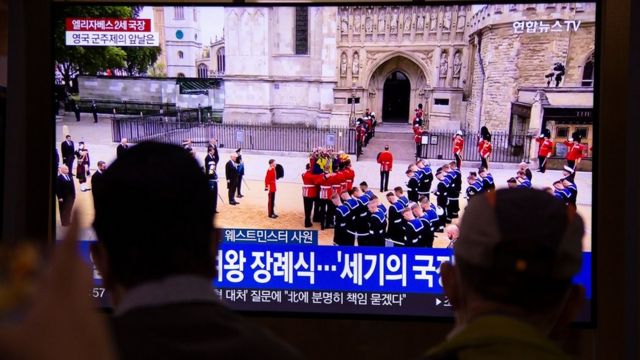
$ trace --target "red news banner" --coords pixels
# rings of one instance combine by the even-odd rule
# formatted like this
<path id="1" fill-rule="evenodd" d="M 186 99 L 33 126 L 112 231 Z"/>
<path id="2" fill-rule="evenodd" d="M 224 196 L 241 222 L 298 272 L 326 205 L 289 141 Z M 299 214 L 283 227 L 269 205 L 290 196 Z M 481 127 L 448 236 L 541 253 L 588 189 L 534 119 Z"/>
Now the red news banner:
<path id="1" fill-rule="evenodd" d="M 158 33 L 151 31 L 151 19 L 128 19 L 106 18 L 65 18 L 66 40 L 66 45 L 71 46 L 159 46 L 159 40 Z"/>

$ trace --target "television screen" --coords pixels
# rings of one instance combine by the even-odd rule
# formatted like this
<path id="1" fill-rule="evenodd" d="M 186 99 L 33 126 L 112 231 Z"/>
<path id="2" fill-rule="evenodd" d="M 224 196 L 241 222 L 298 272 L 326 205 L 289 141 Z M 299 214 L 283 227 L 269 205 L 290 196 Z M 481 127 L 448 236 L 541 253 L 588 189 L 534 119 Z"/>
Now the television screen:
<path id="1" fill-rule="evenodd" d="M 73 207 L 83 213 L 82 248 L 88 259 L 88 243 L 95 241 L 91 179 L 130 147 L 147 140 L 181 145 L 199 161 L 209 180 L 217 213 L 214 220 L 220 241 L 214 290 L 219 300 L 241 311 L 440 317 L 452 316 L 451 306 L 442 292 L 438 266 L 452 260 L 458 226 L 468 201 L 479 193 L 505 187 L 530 187 L 547 190 L 577 210 L 585 220 L 583 266 L 574 281 L 586 287 L 587 305 L 579 320 L 591 322 L 593 169 L 597 135 L 596 107 L 594 103 L 597 14 L 595 2 L 564 3 L 337 6 L 173 6 L 121 5 L 115 6 L 54 4 L 54 48 L 56 157 L 77 191 L 74 201 L 57 202 L 55 220 L 57 236 L 65 230 Z M 93 296 L 109 301 L 97 270 Z"/>

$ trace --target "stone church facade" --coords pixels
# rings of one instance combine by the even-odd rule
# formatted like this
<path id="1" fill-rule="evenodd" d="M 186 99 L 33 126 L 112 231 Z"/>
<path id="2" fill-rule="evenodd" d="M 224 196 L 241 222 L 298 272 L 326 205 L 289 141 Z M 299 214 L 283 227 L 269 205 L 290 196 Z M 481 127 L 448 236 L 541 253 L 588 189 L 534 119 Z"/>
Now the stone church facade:
<path id="1" fill-rule="evenodd" d="M 225 8 L 225 122 L 292 123 L 322 126 L 347 126 L 352 112 L 362 114 L 367 107 L 383 122 L 408 122 L 418 104 L 423 104 L 429 129 L 476 130 L 484 124 L 497 131 L 532 132 L 546 125 L 545 108 L 589 108 L 593 106 L 593 74 L 595 35 L 595 5 L 588 3 L 554 3 L 556 4 L 416 6 L 287 7 Z M 558 87 L 548 87 L 545 76 L 556 62 L 564 64 L 567 72 Z M 562 21 L 563 31 L 543 29 L 541 24 Z M 523 32 L 518 32 L 514 23 L 523 22 Z M 535 23 L 542 27 L 534 31 L 530 25 Z"/>

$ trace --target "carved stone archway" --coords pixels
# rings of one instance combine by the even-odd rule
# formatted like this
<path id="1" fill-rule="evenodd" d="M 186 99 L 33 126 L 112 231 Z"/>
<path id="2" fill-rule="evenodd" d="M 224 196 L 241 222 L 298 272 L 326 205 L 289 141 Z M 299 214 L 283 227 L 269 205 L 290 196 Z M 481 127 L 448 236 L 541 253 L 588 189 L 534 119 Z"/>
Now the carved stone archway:
<path id="1" fill-rule="evenodd" d="M 393 73 L 398 71 L 406 75 L 410 84 L 409 115 L 413 116 L 413 109 L 417 108 L 419 103 L 423 103 L 426 109 L 428 102 L 426 97 L 430 86 L 430 78 L 429 73 L 426 69 L 426 65 L 419 60 L 417 61 L 403 54 L 396 53 L 385 56 L 373 67 L 369 68 L 367 76 L 365 96 L 367 96 L 366 103 L 368 107 L 378 115 L 378 120 L 383 122 L 386 120 L 382 118 L 383 110 L 383 92 L 385 80 Z M 407 122 L 412 121 L 408 117 Z"/>

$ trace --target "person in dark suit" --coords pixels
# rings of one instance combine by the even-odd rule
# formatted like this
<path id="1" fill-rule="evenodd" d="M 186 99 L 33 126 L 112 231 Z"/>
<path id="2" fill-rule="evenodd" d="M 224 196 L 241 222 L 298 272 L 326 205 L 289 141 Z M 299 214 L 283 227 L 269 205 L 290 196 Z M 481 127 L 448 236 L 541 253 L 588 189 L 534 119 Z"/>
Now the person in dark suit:
<path id="1" fill-rule="evenodd" d="M 95 197 L 95 193 L 100 191 L 99 187 L 101 186 L 102 177 L 106 168 L 106 163 L 103 161 L 98 161 L 97 166 L 97 171 L 92 174 L 94 175 L 91 175 L 91 188 L 93 196 Z"/>
<path id="2" fill-rule="evenodd" d="M 93 102 L 92 100 L 91 109 L 94 120 L 94 123 L 97 123 L 98 121 L 97 106 L 94 100 Z"/>
<path id="3" fill-rule="evenodd" d="M 117 147 L 116 154 L 117 158 L 119 158 L 127 151 L 129 147 L 127 138 L 122 138 L 120 143 Z"/>
<path id="4" fill-rule="evenodd" d="M 56 185 L 56 195 L 58 199 L 59 209 L 62 226 L 69 226 L 71 222 L 71 216 L 76 193 L 75 190 L 75 185 L 72 178 L 69 174 L 69 168 L 65 165 L 60 166 L 60 173 L 57 178 Z"/>
<path id="5" fill-rule="evenodd" d="M 79 107 L 76 101 L 73 101 L 72 107 L 75 115 L 76 120 L 78 123 L 81 119 L 81 112 Z"/>
<path id="6" fill-rule="evenodd" d="M 75 157 L 75 144 L 71 139 L 71 135 L 66 135 L 65 140 L 61 144 L 61 152 L 63 164 L 67 166 L 69 170 L 73 169 L 73 165 Z M 70 176 L 73 176 L 72 172 Z"/>
<path id="7" fill-rule="evenodd" d="M 237 153 L 233 153 L 228 161 L 225 166 L 225 174 L 227 183 L 229 204 L 234 205 L 240 204 L 235 201 L 235 195 L 238 184 L 239 177 L 238 176 L 238 171 L 236 162 L 238 157 Z"/>
<path id="8" fill-rule="evenodd" d="M 109 166 L 102 178 L 101 191 L 94 195 L 95 218 L 93 225 L 98 240 L 91 245 L 91 253 L 106 288 L 110 293 L 114 310 L 112 329 L 119 358 L 124 360 L 167 359 L 300 359 L 299 354 L 265 330 L 244 320 L 221 304 L 211 287 L 216 267 L 216 250 L 213 207 L 209 199 L 209 188 L 207 178 L 196 160 L 181 147 L 175 145 L 143 142 L 133 147 Z M 126 203 L 133 203 L 137 206 L 122 206 Z"/>

